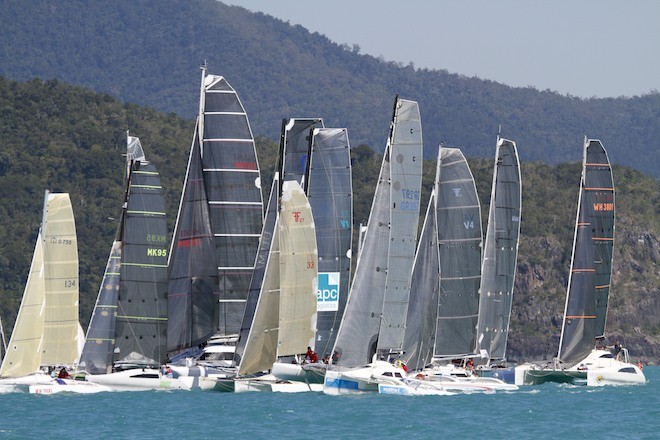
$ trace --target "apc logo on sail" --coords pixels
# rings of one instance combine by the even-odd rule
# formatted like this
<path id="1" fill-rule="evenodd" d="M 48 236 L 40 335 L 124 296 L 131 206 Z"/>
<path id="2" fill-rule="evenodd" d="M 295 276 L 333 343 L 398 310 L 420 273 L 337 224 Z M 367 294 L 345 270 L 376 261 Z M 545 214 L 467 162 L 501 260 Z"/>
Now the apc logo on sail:
<path id="1" fill-rule="evenodd" d="M 339 296 L 340 272 L 333 272 L 331 273 L 319 273 L 318 276 L 317 305 L 317 311 L 337 311 L 339 307 Z"/>

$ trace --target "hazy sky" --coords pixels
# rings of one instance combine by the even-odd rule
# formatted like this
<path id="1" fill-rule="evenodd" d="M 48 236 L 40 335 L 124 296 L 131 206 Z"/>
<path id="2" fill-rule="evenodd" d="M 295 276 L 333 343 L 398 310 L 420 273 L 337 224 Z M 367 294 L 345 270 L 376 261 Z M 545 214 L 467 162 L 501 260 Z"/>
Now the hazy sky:
<path id="1" fill-rule="evenodd" d="M 220 0 L 226 3 L 265 13 L 325 35 L 338 44 L 359 45 L 361 53 L 430 69 L 445 69 L 450 72 L 492 80 L 513 86 L 533 86 L 540 90 L 549 89 L 582 97 L 609 97 L 641 95 L 660 88 L 660 0 L 327 0 L 323 2 L 310 0 Z"/>

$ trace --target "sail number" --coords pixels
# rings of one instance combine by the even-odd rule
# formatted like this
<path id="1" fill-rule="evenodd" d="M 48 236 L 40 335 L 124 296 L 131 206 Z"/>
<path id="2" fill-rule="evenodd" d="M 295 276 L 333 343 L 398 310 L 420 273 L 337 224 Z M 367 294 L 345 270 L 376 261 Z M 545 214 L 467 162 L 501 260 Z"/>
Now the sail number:
<path id="1" fill-rule="evenodd" d="M 419 203 L 420 197 L 420 191 L 416 190 L 412 190 L 403 188 L 401 190 L 402 203 L 401 201 L 400 209 L 403 211 L 414 211 L 418 210 Z"/>
<path id="2" fill-rule="evenodd" d="M 167 251 L 166 249 L 152 248 L 148 248 L 147 251 L 147 256 L 152 257 L 166 257 L 167 255 Z"/>

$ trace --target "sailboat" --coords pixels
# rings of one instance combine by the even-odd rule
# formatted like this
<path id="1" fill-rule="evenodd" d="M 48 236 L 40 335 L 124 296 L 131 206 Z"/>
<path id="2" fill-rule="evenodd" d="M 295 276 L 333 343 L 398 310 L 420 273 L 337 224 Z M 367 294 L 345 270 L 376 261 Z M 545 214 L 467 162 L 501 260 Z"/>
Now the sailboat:
<path id="1" fill-rule="evenodd" d="M 378 390 L 378 380 L 399 379 L 406 372 L 388 361 L 398 359 L 401 353 L 410 288 L 410 276 L 417 240 L 422 171 L 422 135 L 418 102 L 402 99 L 396 96 L 391 126 L 368 223 L 343 319 L 340 326 L 332 356 L 332 366 L 326 372 L 323 390 L 325 394 L 343 394 Z"/>
<path id="2" fill-rule="evenodd" d="M 444 394 L 451 392 L 489 391 L 514 388 L 497 379 L 473 377 L 463 368 L 455 365 L 454 360 L 463 361 L 471 356 L 474 348 L 478 306 L 482 239 L 481 234 L 480 205 L 473 176 L 465 157 L 458 148 L 439 148 L 434 188 L 431 195 L 413 268 L 403 358 L 410 371 L 409 377 L 397 387 L 389 385 L 380 388 L 380 392 L 403 394 Z"/>
<path id="3" fill-rule="evenodd" d="M 318 259 L 314 221 L 308 199 L 296 180 L 282 182 L 281 198 L 279 194 L 279 173 L 275 173 L 266 222 L 272 230 L 264 230 L 261 249 L 266 251 L 259 256 L 267 255 L 265 261 L 257 267 L 262 273 L 259 296 L 251 292 L 256 301 L 252 318 L 247 320 L 237 348 L 241 359 L 234 385 L 235 392 L 252 391 L 305 391 L 304 383 L 294 390 L 287 383 L 281 388 L 281 380 L 269 374 L 265 374 L 279 358 L 294 356 L 304 352 L 313 342 L 316 331 Z M 281 201 L 273 217 L 271 208 L 277 206 L 277 198 Z"/>
<path id="4" fill-rule="evenodd" d="M 80 361 L 80 368 L 87 372 L 86 381 L 104 385 L 118 391 L 131 391 L 155 389 L 187 389 L 186 385 L 161 373 L 160 367 L 166 358 L 167 301 L 166 296 L 167 266 L 167 229 L 164 202 L 159 175 L 154 164 L 146 160 L 139 138 L 127 134 L 127 175 L 123 206 L 116 239 L 113 243 L 95 307 L 90 323 Z"/>
<path id="5" fill-rule="evenodd" d="M 352 185 L 350 152 L 347 129 L 343 128 L 324 128 L 320 118 L 296 118 L 283 121 L 282 143 L 283 169 L 284 180 L 297 180 L 306 192 L 314 216 L 319 258 L 318 266 L 317 317 L 316 337 L 309 348 L 314 352 L 311 359 L 302 359 L 302 355 L 295 359 L 283 359 L 272 366 L 272 374 L 282 380 L 297 381 L 308 383 L 322 384 L 327 366 L 327 360 L 330 356 L 345 306 L 350 276 L 352 227 Z"/>
<path id="6" fill-rule="evenodd" d="M 78 295 L 78 251 L 74 217 L 69 194 L 45 191 L 43 216 L 24 293 L 7 351 L 0 367 L 0 388 L 4 391 L 26 391 L 39 394 L 49 394 L 66 391 L 70 392 L 87 393 L 108 390 L 68 378 L 53 378 L 48 370 L 55 371 L 61 367 L 73 368 L 78 359 Z"/>
<path id="7" fill-rule="evenodd" d="M 558 354 L 552 365 L 541 365 L 534 363 L 526 363 L 515 368 L 515 380 L 517 384 L 534 385 L 546 382 L 575 383 L 585 383 L 590 386 L 646 383 L 645 377 L 640 367 L 629 362 L 627 349 L 619 347 L 621 353 L 616 353 L 604 346 L 605 330 L 611 279 L 615 224 L 615 193 L 610 162 L 606 151 L 599 140 L 589 139 L 585 135 L 581 179 L 570 272 Z"/>
<path id="8" fill-rule="evenodd" d="M 494 365 L 502 367 L 506 365 L 506 351 L 513 296 L 520 229 L 521 207 L 522 198 L 520 169 L 516 143 L 498 136 L 487 229 L 484 245 L 484 255 L 481 272 L 477 334 L 475 353 L 484 355 L 485 362 L 476 368 L 482 374 L 486 374 Z M 495 368 L 500 377 L 504 370 Z"/>
<path id="9" fill-rule="evenodd" d="M 192 381 L 191 387 L 216 388 L 216 379 L 227 378 L 231 381 L 236 372 L 236 342 L 240 332 L 263 223 L 263 206 L 260 183 L 260 175 L 255 146 L 247 115 L 237 93 L 222 76 L 208 74 L 205 64 L 202 68 L 199 112 L 188 163 L 169 259 L 168 310 L 168 338 L 167 349 L 170 356 L 169 366 L 181 380 Z"/>

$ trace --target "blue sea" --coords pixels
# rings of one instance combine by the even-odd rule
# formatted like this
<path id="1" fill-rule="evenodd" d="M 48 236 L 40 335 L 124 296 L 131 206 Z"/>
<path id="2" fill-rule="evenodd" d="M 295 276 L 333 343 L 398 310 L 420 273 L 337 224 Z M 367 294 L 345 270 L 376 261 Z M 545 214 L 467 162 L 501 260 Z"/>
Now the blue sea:
<path id="1" fill-rule="evenodd" d="M 314 393 L 286 394 L 272 393 L 156 392 L 101 393 L 93 395 L 52 395 L 0 394 L 0 439 L 81 439 L 85 438 L 194 439 L 314 439 L 373 438 L 396 439 L 440 439 L 445 438 L 468 439 L 532 438 L 539 439 L 660 439 L 660 367 L 645 367 L 648 384 L 639 386 L 591 388 L 584 386 L 546 384 L 535 387 L 526 387 L 514 392 L 444 396 L 410 396 L 388 395 L 330 396 Z"/>

